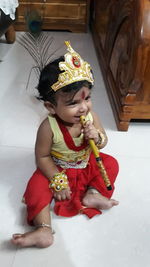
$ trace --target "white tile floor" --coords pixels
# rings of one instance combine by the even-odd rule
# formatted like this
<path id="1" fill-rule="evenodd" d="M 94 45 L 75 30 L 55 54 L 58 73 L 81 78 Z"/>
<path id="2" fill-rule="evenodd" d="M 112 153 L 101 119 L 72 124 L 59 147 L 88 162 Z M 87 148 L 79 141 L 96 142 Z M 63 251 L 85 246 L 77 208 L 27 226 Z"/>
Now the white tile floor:
<path id="1" fill-rule="evenodd" d="M 21 198 L 28 180 L 35 168 L 34 157 L 34 145 L 37 128 L 43 118 L 47 113 L 40 102 L 34 98 L 31 88 L 36 86 L 36 82 L 33 73 L 28 90 L 26 91 L 26 84 L 31 67 L 34 63 L 27 51 L 16 42 L 12 45 L 5 44 L 3 40 L 0 43 L 0 57 L 3 61 L 0 65 L 0 169 L 1 176 L 0 183 L 0 258 L 1 266 L 10 267 L 42 267 L 56 266 L 75 267 L 89 267 L 93 266 L 110 267 L 150 267 L 150 261 L 149 251 L 150 243 L 150 218 L 149 214 L 150 198 L 149 161 L 150 163 L 150 124 L 139 124 L 131 123 L 128 132 L 121 132 L 117 131 L 113 115 L 103 82 L 100 71 L 91 36 L 90 34 L 75 34 L 63 32 L 54 32 L 49 33 L 55 37 L 55 41 L 52 48 L 62 44 L 64 40 L 70 40 L 74 47 L 85 59 L 91 63 L 95 74 L 95 88 L 93 94 L 93 105 L 100 117 L 109 138 L 109 142 L 104 151 L 113 155 L 118 159 L 120 166 L 120 172 L 116 184 L 116 190 L 113 197 L 120 201 L 120 205 L 90 220 L 81 215 L 71 218 L 60 218 L 52 214 L 53 220 L 53 226 L 56 230 L 54 246 L 44 249 L 31 248 L 21 249 L 12 246 L 9 241 L 13 232 L 22 232 L 28 229 L 25 218 L 26 213 L 24 205 L 21 202 Z M 64 45 L 58 54 L 64 54 Z"/>

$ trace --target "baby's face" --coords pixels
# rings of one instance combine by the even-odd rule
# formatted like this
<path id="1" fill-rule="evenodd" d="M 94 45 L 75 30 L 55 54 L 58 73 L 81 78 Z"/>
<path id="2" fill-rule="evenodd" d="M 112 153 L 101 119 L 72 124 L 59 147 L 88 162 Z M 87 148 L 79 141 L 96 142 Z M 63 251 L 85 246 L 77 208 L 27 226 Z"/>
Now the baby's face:
<path id="1" fill-rule="evenodd" d="M 91 90 L 87 87 L 82 87 L 74 96 L 73 98 L 71 94 L 60 92 L 57 96 L 57 106 L 54 107 L 54 111 L 57 116 L 65 122 L 73 124 L 81 122 L 80 121 L 80 116 L 86 116 L 89 112 L 90 111 L 92 106 L 91 99 Z"/>

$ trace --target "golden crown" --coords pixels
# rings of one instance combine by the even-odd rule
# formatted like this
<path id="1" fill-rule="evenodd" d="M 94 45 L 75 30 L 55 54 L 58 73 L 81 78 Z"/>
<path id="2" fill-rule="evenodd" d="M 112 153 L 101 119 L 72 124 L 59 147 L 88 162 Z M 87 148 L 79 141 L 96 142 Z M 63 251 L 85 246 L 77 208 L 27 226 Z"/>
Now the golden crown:
<path id="1" fill-rule="evenodd" d="M 89 63 L 83 60 L 78 53 L 73 50 L 69 41 L 65 41 L 66 46 L 68 51 L 64 56 L 65 61 L 59 63 L 59 69 L 63 71 L 63 72 L 59 74 L 58 81 L 51 86 L 51 88 L 55 91 L 67 85 L 75 82 L 84 80 L 88 81 L 93 84 L 94 84 L 94 81 L 93 76 L 91 72 L 91 68 Z"/>

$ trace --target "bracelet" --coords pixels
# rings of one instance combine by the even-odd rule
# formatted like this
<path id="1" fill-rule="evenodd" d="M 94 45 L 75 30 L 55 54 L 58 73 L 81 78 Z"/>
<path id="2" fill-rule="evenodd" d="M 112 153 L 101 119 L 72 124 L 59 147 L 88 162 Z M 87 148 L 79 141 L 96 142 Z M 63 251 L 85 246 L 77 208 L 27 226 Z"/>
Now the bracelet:
<path id="1" fill-rule="evenodd" d="M 63 190 L 64 189 L 68 188 L 68 178 L 66 174 L 65 175 L 64 171 L 63 171 L 59 173 L 57 173 L 50 179 L 50 183 L 49 187 L 53 189 L 58 192 Z"/>
<path id="2" fill-rule="evenodd" d="M 100 131 L 98 128 L 97 130 L 99 137 L 99 139 L 97 143 L 96 144 L 97 147 L 99 148 L 104 144 L 105 140 L 105 135 L 101 132 Z"/>
<path id="3" fill-rule="evenodd" d="M 41 223 L 41 224 L 36 225 L 36 228 L 40 228 L 40 227 L 44 228 L 45 227 L 50 229 L 53 235 L 54 233 L 55 235 L 55 232 L 52 228 L 50 224 Z"/>

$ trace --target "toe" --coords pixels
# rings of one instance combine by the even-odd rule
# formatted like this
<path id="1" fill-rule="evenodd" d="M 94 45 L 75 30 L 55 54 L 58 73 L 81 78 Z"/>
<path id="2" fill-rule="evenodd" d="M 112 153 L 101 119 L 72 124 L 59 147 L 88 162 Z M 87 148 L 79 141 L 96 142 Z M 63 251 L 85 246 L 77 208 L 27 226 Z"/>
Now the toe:
<path id="1" fill-rule="evenodd" d="M 112 201 L 113 206 L 117 206 L 119 203 L 119 201 L 113 200 L 112 199 L 113 203 Z"/>
<path id="2" fill-rule="evenodd" d="M 13 234 L 12 238 L 15 239 L 17 239 L 23 236 L 22 234 L 18 233 L 14 234 Z"/>

